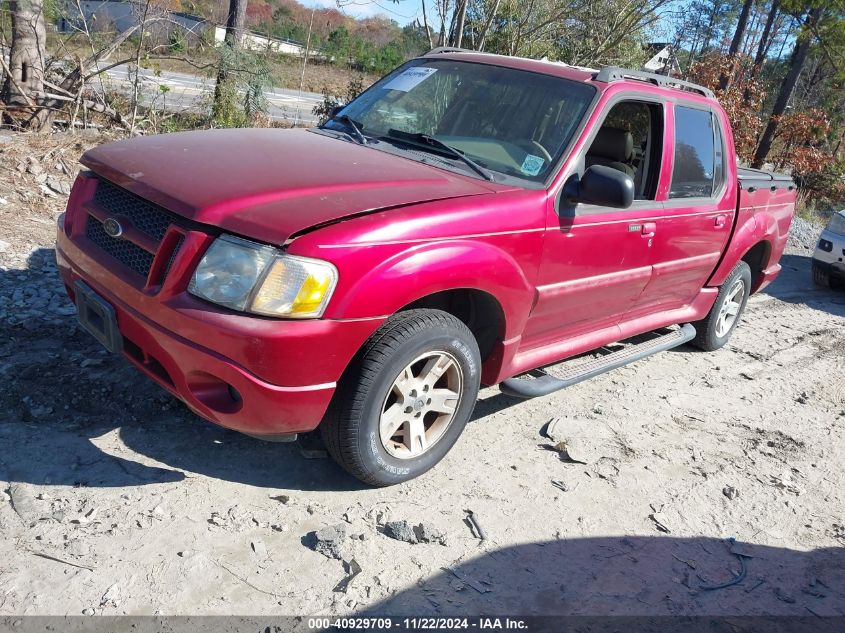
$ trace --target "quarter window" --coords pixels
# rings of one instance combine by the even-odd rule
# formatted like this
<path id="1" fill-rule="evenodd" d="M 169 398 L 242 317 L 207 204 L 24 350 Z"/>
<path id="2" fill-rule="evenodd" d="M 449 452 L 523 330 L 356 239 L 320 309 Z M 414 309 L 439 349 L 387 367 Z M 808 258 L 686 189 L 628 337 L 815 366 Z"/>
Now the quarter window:
<path id="1" fill-rule="evenodd" d="M 675 142 L 673 171 L 669 197 L 676 198 L 711 197 L 723 181 L 723 157 L 721 135 L 711 112 L 687 107 L 675 107 Z"/>

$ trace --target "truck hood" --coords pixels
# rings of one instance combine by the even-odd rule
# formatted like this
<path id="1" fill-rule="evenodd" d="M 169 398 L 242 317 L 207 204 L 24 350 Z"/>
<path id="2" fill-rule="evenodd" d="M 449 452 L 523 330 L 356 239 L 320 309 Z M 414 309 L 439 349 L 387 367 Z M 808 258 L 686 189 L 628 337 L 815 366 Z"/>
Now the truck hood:
<path id="1" fill-rule="evenodd" d="M 417 203 L 497 192 L 513 188 L 497 185 L 307 130 L 233 129 L 156 135 L 107 144 L 88 151 L 81 159 L 82 164 L 106 179 L 185 218 L 270 243 L 281 244 L 295 233 L 349 216 Z"/>

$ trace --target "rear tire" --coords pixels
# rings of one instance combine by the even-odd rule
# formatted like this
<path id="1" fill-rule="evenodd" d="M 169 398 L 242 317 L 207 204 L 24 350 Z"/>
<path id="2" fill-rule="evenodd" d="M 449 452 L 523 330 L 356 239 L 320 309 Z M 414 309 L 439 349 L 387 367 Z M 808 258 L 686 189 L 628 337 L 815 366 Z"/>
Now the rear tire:
<path id="1" fill-rule="evenodd" d="M 705 351 L 714 351 L 724 346 L 728 341 L 732 333 L 740 321 L 750 295 L 752 281 L 750 268 L 746 262 L 739 261 L 720 288 L 716 301 L 705 319 L 694 323 L 697 333 L 691 344 Z"/>
<path id="2" fill-rule="evenodd" d="M 369 485 L 384 486 L 400 483 L 419 476 L 437 464 L 457 441 L 474 408 L 480 383 L 481 360 L 476 340 L 465 324 L 446 312 L 425 309 L 402 312 L 389 318 L 367 341 L 341 379 L 329 410 L 319 428 L 329 454 L 349 473 Z"/>

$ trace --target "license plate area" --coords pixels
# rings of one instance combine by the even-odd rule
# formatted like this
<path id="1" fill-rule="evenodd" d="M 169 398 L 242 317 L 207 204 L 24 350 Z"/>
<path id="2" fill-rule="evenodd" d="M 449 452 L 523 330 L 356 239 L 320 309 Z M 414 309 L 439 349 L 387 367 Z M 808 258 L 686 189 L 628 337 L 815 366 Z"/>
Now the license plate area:
<path id="1" fill-rule="evenodd" d="M 108 350 L 113 353 L 121 353 L 123 346 L 123 338 L 118 329 L 116 315 L 113 307 L 82 281 L 76 281 L 74 285 L 77 310 L 77 319 L 81 326 Z"/>

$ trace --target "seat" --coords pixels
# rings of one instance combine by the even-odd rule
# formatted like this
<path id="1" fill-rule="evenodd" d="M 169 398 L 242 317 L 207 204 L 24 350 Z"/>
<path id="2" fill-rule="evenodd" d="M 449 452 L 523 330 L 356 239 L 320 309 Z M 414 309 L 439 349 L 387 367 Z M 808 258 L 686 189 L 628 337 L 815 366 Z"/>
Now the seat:
<path id="1" fill-rule="evenodd" d="M 585 157 L 585 166 L 601 165 L 610 167 L 618 170 L 633 178 L 636 170 L 630 163 L 633 153 L 633 138 L 630 132 L 621 129 L 609 127 L 601 127 Z"/>

